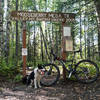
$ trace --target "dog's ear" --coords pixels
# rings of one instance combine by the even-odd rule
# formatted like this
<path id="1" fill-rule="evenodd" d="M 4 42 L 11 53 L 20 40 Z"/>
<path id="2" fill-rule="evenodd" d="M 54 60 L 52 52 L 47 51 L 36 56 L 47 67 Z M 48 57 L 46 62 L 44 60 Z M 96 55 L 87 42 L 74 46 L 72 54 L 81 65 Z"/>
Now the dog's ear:
<path id="1" fill-rule="evenodd" d="M 43 69 L 42 65 L 38 64 L 38 69 Z"/>

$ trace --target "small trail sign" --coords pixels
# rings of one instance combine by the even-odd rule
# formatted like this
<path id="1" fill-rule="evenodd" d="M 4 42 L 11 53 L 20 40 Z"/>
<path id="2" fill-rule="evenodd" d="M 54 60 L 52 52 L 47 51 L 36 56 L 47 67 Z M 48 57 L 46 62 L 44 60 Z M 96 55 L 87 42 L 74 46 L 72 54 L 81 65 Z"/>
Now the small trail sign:
<path id="1" fill-rule="evenodd" d="M 27 56 L 27 48 L 22 48 L 22 56 Z"/>

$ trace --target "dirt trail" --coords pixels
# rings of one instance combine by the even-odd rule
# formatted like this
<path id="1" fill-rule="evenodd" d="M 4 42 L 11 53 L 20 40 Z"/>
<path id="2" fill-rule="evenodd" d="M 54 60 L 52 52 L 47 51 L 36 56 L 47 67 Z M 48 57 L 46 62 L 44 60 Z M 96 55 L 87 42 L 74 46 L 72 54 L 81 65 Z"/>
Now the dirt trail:
<path id="1" fill-rule="evenodd" d="M 43 87 L 38 89 L 30 88 L 27 89 L 26 86 L 21 83 L 13 83 L 5 81 L 0 81 L 0 100 L 100 100 L 100 79 L 99 79 L 95 82 L 91 84 L 83 84 L 76 82 L 68 80 L 65 82 L 61 79 L 56 85 L 49 87 Z"/>

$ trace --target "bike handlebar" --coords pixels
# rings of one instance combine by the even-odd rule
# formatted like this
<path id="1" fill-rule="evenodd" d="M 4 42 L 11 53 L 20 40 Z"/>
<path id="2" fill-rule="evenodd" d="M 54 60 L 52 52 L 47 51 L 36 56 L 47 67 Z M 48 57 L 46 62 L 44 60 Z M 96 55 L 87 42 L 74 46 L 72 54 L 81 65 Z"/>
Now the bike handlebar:
<path id="1" fill-rule="evenodd" d="M 54 58 L 54 62 L 56 60 L 61 60 L 61 58 L 56 56 L 56 54 L 54 54 L 53 50 L 51 50 L 51 54 L 52 54 Z"/>
<path id="2" fill-rule="evenodd" d="M 54 54 L 53 50 L 51 50 L 51 54 L 52 54 L 54 58 L 54 62 L 56 60 L 62 60 L 66 62 L 66 60 L 60 57 L 57 57 L 56 54 Z M 73 51 L 74 55 L 75 54 L 80 52 L 81 59 L 82 57 L 82 49 L 81 48 L 78 50 Z"/>
<path id="3" fill-rule="evenodd" d="M 81 47 L 79 50 L 75 50 L 72 52 L 77 53 L 81 52 L 79 53 L 81 53 L 82 51 Z"/>
<path id="4" fill-rule="evenodd" d="M 81 58 L 83 58 L 82 55 L 82 48 L 81 48 L 78 50 L 72 51 L 75 53 L 73 54 L 80 53 Z"/>

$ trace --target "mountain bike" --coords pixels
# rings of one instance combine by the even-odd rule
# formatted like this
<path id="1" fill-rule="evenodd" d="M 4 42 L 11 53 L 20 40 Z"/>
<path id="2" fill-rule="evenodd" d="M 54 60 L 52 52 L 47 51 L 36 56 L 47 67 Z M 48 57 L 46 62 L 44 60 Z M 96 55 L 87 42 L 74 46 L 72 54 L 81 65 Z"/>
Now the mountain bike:
<path id="1" fill-rule="evenodd" d="M 75 54 L 81 52 L 81 49 L 80 49 L 76 51 L 73 51 L 74 55 L 71 60 L 65 60 L 61 58 L 56 56 L 57 55 L 52 52 L 54 51 L 51 51 L 51 55 L 53 56 L 55 62 L 57 60 L 61 65 L 68 73 L 68 78 L 70 78 L 73 74 L 77 80 L 82 83 L 87 83 L 85 84 L 90 83 L 91 83 L 97 80 L 99 73 L 99 69 L 96 63 L 90 60 L 86 60 L 88 59 L 78 61 L 78 64 L 75 59 Z M 59 66 L 57 66 L 57 65 L 53 63 L 49 63 L 42 66 L 44 67 L 46 71 L 45 74 L 41 80 L 41 84 L 46 86 L 50 86 L 56 84 L 60 77 L 60 73 Z M 70 64 L 66 64 L 69 62 L 70 62 Z M 68 65 L 68 67 L 65 66 Z"/>

